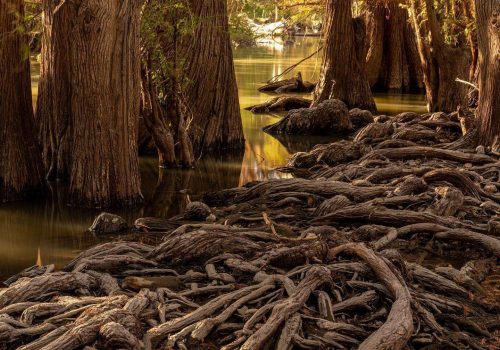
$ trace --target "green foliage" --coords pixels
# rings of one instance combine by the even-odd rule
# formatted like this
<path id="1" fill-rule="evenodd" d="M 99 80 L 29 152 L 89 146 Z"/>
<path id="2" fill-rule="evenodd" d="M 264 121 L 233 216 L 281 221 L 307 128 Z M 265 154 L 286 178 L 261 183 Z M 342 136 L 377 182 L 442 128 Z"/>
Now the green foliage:
<path id="1" fill-rule="evenodd" d="M 0 37 L 0 45 L 2 45 L 2 41 L 8 39 L 9 36 L 25 36 L 29 34 L 28 28 L 27 28 L 25 19 L 15 6 L 11 5 L 12 6 L 7 6 L 7 12 L 12 15 L 12 29 L 10 32 L 4 33 Z M 22 40 L 20 46 L 20 54 L 23 61 L 29 59 L 30 55 L 30 48 L 26 41 Z"/>
<path id="2" fill-rule="evenodd" d="M 149 0 L 144 7 L 142 15 L 141 30 L 141 37 L 143 50 L 145 57 L 149 62 L 158 86 L 166 86 L 172 81 L 176 84 L 182 84 L 184 63 L 186 63 L 185 54 L 185 50 L 193 36 L 196 26 L 196 20 L 186 0 Z"/>
<path id="3" fill-rule="evenodd" d="M 228 7 L 230 22 L 236 17 L 243 17 L 243 15 L 257 23 L 269 23 L 282 20 L 285 20 L 290 27 L 295 24 L 299 24 L 303 26 L 312 27 L 317 25 L 322 19 L 325 4 L 323 0 L 307 0 L 309 1 L 300 0 L 228 0 Z M 237 23 L 235 20 L 233 23 Z"/>
<path id="4" fill-rule="evenodd" d="M 235 46 L 252 46 L 255 42 L 257 37 L 251 27 L 247 16 L 244 13 L 243 15 L 233 16 L 229 19 L 229 27 L 231 40 Z"/>

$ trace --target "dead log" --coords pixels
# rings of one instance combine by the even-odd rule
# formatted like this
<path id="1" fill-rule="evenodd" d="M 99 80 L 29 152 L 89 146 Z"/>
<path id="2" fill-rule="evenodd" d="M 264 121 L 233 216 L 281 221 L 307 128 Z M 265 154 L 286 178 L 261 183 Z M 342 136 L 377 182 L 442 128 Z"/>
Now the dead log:
<path id="1" fill-rule="evenodd" d="M 483 228 L 467 223 L 453 217 L 443 217 L 430 213 L 422 212 L 418 212 L 410 210 L 398 210 L 370 205 L 357 205 L 337 210 L 336 212 L 314 219 L 313 222 L 317 224 L 326 224 L 336 222 L 369 222 L 373 223 L 399 227 L 408 225 L 429 223 L 452 228 L 463 228 L 479 230 L 484 230 Z"/>
<path id="2" fill-rule="evenodd" d="M 96 279 L 87 274 L 78 272 L 64 273 L 66 272 L 57 272 L 32 278 L 22 279 L 13 284 L 8 288 L 0 291 L 0 309 L 8 305 L 21 302 L 32 301 L 38 301 L 42 300 L 51 293 L 56 292 L 69 292 L 79 290 L 85 290 L 89 291 L 96 287 L 97 283 Z"/>
<path id="3" fill-rule="evenodd" d="M 244 108 L 255 114 L 275 112 L 289 111 L 294 109 L 307 108 L 312 104 L 312 100 L 307 99 L 299 97 L 291 96 L 280 96 L 271 99 L 263 103 L 248 107 Z"/>
<path id="4" fill-rule="evenodd" d="M 261 92 L 291 93 L 292 92 L 312 92 L 316 85 L 307 81 L 303 81 L 300 71 L 296 77 L 279 81 L 267 84 L 257 89 Z"/>

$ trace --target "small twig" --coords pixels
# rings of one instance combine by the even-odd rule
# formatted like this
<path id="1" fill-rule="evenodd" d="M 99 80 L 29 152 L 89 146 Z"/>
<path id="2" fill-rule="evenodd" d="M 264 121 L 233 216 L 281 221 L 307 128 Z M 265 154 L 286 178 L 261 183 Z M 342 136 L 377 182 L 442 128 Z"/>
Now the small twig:
<path id="1" fill-rule="evenodd" d="M 456 78 L 455 81 L 469 86 L 473 88 L 478 91 L 479 91 L 479 87 L 476 85 L 470 82 L 463 80 L 459 78 Z"/>
<path id="2" fill-rule="evenodd" d="M 323 48 L 323 46 L 320 46 L 317 50 L 308 56 L 304 58 L 298 62 L 292 65 L 283 71 L 282 73 L 272 77 L 267 83 L 269 84 L 277 81 L 277 79 L 287 74 L 292 71 L 298 66 L 307 60 L 311 58 L 321 51 Z"/>

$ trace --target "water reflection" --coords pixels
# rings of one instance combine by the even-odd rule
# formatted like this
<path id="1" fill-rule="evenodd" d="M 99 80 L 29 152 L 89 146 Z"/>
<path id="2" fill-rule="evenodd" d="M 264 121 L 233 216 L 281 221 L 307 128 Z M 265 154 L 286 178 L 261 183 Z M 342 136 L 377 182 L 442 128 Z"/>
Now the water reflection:
<path id="1" fill-rule="evenodd" d="M 189 201 L 200 199 L 203 193 L 210 191 L 217 191 L 225 188 L 236 187 L 240 185 L 240 179 L 243 157 L 243 152 L 238 152 L 217 156 L 208 156 L 201 159 L 197 164 L 196 168 L 187 170 L 177 169 L 159 169 L 157 165 L 157 159 L 152 157 L 142 158 L 141 163 L 143 193 L 147 201 L 141 213 L 142 216 L 171 217 L 182 212 Z"/>
<path id="2" fill-rule="evenodd" d="M 206 154 L 197 164 L 196 170 L 175 170 L 158 169 L 156 157 L 145 157 L 141 159 L 142 186 L 147 205 L 136 211 L 118 212 L 130 222 L 141 216 L 153 216 L 170 217 L 181 212 L 188 201 L 199 199 L 204 192 L 239 186 L 251 181 L 288 176 L 272 170 L 284 164 L 291 153 L 310 149 L 314 144 L 330 141 L 334 138 L 290 138 L 278 140 L 262 132 L 262 127 L 277 121 L 280 116 L 270 115 L 253 115 L 248 111 L 242 109 L 242 118 L 246 142 L 244 153 L 217 155 Z M 63 265 L 81 250 L 108 238 L 97 238 L 86 232 L 97 212 L 66 207 L 64 183 L 52 188 L 52 196 L 46 199 L 0 206 L 0 278 L 14 274 L 24 268 L 37 263 Z M 257 87 L 316 50 L 320 40 L 313 38 L 305 38 L 296 41 L 293 45 L 289 42 L 255 48 L 240 48 L 235 51 L 235 67 L 242 108 L 265 101 L 271 97 L 267 94 L 257 92 Z M 380 112 L 391 114 L 410 110 L 422 112 L 426 109 L 422 96 L 378 95 L 376 99 Z M 299 69 L 305 80 L 315 81 L 319 73 L 321 59 L 319 55 L 300 65 Z M 35 63 L 32 67 L 33 98 L 36 99 L 39 74 L 39 65 Z"/>

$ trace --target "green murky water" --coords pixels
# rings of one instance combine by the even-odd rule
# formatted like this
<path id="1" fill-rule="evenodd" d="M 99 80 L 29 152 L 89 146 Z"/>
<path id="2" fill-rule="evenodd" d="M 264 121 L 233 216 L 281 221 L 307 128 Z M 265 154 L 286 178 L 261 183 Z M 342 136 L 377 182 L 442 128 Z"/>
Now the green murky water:
<path id="1" fill-rule="evenodd" d="M 325 138 L 310 140 L 298 139 L 293 144 L 293 149 L 288 149 L 277 140 L 261 131 L 262 127 L 277 121 L 279 117 L 271 115 L 254 115 L 242 109 L 243 124 L 246 141 L 244 154 L 219 156 L 206 155 L 198 164 L 195 170 L 158 170 L 156 158 L 141 158 L 143 191 L 146 201 L 145 207 L 135 211 L 122 213 L 131 222 L 139 216 L 159 216 L 168 217 L 179 213 L 187 201 L 199 198 L 203 192 L 238 186 L 250 181 L 281 177 L 273 168 L 284 164 L 292 151 L 307 149 L 312 143 L 329 142 Z M 107 238 L 97 238 L 86 232 L 96 214 L 92 211 L 69 208 L 65 205 L 64 186 L 52 190 L 50 198 L 0 206 L 0 278 L 14 274 L 28 266 L 53 263 L 59 266 L 63 265 L 80 251 Z M 320 41 L 313 38 L 305 38 L 292 43 L 275 43 L 254 48 L 235 49 L 235 66 L 242 108 L 266 101 L 271 96 L 257 92 L 258 87 L 271 77 L 315 51 Z M 380 113 L 393 114 L 403 111 L 425 112 L 425 103 L 422 96 L 410 95 L 385 95 L 375 96 Z M 306 80 L 315 81 L 319 75 L 320 59 L 319 55 L 303 63 L 298 69 Z M 32 67 L 33 100 L 36 100 L 39 67 L 35 63 Z"/>

